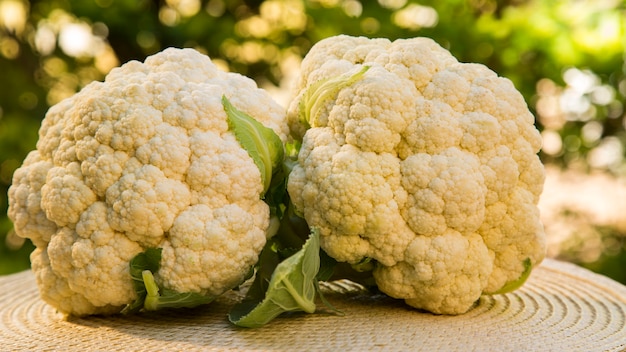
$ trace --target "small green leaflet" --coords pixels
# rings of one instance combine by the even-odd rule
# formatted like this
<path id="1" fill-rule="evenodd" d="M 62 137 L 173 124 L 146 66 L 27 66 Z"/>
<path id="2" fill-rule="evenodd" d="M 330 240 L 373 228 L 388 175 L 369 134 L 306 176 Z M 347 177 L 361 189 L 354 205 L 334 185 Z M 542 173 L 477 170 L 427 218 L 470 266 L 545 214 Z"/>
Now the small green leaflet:
<path id="1" fill-rule="evenodd" d="M 306 125 L 307 129 L 314 125 L 314 122 L 317 118 L 318 113 L 322 106 L 330 100 L 335 98 L 342 89 L 351 85 L 362 79 L 365 73 L 371 66 L 364 66 L 361 70 L 351 75 L 347 73 L 338 76 L 320 80 L 310 85 L 305 92 L 299 103 L 299 109 L 300 121 Z"/>
<path id="2" fill-rule="evenodd" d="M 147 291 L 147 295 L 144 302 L 144 309 L 148 311 L 153 311 L 165 308 L 190 308 L 210 303 L 216 298 L 214 297 L 202 295 L 196 292 L 187 292 L 181 293 L 165 288 L 162 289 L 158 287 L 154 279 L 152 272 L 148 270 L 144 270 L 142 273 L 142 277 Z"/>
<path id="3" fill-rule="evenodd" d="M 529 277 L 532 270 L 532 264 L 530 258 L 528 258 L 523 261 L 524 270 L 518 279 L 508 282 L 501 288 L 495 292 L 487 294 L 502 294 L 514 291 L 523 285 Z"/>
<path id="4" fill-rule="evenodd" d="M 143 252 L 136 255 L 130 262 L 130 272 L 137 298 L 135 301 L 127 305 L 120 313 L 129 314 L 138 312 L 142 310 L 151 311 L 158 310 L 164 308 L 190 308 L 209 303 L 213 301 L 216 297 L 205 296 L 199 293 L 193 292 L 180 293 L 173 290 L 158 287 L 154 279 L 153 273 L 158 271 L 160 267 L 162 248 L 148 248 Z"/>
<path id="5" fill-rule="evenodd" d="M 228 118 L 229 131 L 233 132 L 240 145 L 246 150 L 259 169 L 264 187 L 262 194 L 262 198 L 270 187 L 272 176 L 282 165 L 284 153 L 283 145 L 281 140 L 272 129 L 265 126 L 246 113 L 235 108 L 224 95 L 222 101 L 223 106 Z"/>
<path id="6" fill-rule="evenodd" d="M 120 313 L 126 314 L 135 313 L 142 309 L 147 293 L 142 276 L 142 271 L 147 270 L 154 272 L 159 271 L 162 249 L 148 248 L 143 252 L 136 255 L 130 262 L 129 272 L 131 276 L 133 287 L 137 295 L 137 299 L 133 302 L 127 305 Z"/>
<path id="7" fill-rule="evenodd" d="M 300 147 L 299 143 L 294 142 L 292 143 L 286 143 L 283 156 L 282 167 L 275 170 L 270 183 L 269 189 L 265 192 L 264 200 L 270 208 L 270 214 L 275 217 L 280 221 L 285 215 L 288 206 L 290 206 L 290 200 L 287 191 L 287 187 L 288 177 L 294 167 L 297 163 L 298 154 Z"/>
<path id="8" fill-rule="evenodd" d="M 262 326 L 284 312 L 295 311 L 303 311 L 309 313 L 315 312 L 316 308 L 315 299 L 316 295 L 317 275 L 320 265 L 320 259 L 319 255 L 320 249 L 319 234 L 316 229 L 312 229 L 311 235 L 300 250 L 277 265 L 271 276 L 264 296 L 262 295 L 264 278 L 255 283 L 244 300 L 232 308 L 229 314 L 229 320 L 237 326 L 253 328 Z"/>

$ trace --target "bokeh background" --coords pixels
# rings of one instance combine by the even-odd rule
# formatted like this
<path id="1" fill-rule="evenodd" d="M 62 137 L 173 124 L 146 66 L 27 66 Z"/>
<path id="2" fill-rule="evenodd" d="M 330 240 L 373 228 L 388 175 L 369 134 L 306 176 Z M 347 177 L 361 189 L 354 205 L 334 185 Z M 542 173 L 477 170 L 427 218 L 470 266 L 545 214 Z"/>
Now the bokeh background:
<path id="1" fill-rule="evenodd" d="M 0 275 L 27 269 L 32 244 L 17 237 L 7 216 L 7 192 L 13 173 L 28 152 L 35 147 L 39 125 L 48 108 L 76 92 L 93 80 L 102 80 L 111 69 L 130 60 L 140 60 L 167 47 L 193 47 L 207 54 L 223 69 L 245 74 L 267 89 L 284 105 L 289 100 L 287 89 L 292 82 L 301 60 L 312 45 L 323 38 L 341 33 L 393 39 L 418 36 L 431 37 L 454 54 L 460 61 L 483 63 L 501 75 L 510 78 L 526 99 L 544 139 L 544 146 L 540 155 L 546 166 L 548 177 L 540 205 L 549 243 L 549 256 L 576 263 L 626 283 L 626 64 L 626 0 L 428 0 L 418 1 L 396 0 L 361 1 L 355 0 L 52 0 L 48 1 L 0 0 Z"/>

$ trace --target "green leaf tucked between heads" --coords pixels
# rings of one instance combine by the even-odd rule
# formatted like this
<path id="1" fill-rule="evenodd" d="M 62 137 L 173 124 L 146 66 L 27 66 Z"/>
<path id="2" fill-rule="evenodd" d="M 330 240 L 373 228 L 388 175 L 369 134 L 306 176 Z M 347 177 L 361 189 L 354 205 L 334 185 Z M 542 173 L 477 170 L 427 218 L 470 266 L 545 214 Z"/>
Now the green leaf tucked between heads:
<path id="1" fill-rule="evenodd" d="M 270 128 L 266 127 L 249 115 L 233 106 L 224 95 L 221 100 L 228 119 L 229 130 L 233 132 L 240 145 L 246 150 L 259 169 L 264 187 L 262 194 L 262 198 L 270 187 L 272 180 L 272 175 L 279 170 L 282 166 L 284 151 L 282 142 L 279 136 Z"/>

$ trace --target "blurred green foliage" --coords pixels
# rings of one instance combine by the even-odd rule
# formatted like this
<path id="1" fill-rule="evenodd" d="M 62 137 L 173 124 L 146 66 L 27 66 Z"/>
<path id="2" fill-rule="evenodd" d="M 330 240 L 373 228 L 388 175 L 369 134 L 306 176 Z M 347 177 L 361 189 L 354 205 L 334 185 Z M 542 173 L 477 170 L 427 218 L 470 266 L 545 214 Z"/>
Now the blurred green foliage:
<path id="1" fill-rule="evenodd" d="M 537 117 L 537 125 L 544 135 L 545 146 L 541 156 L 544 162 L 587 171 L 597 169 L 624 176 L 626 169 L 623 156 L 626 149 L 626 121 L 624 110 L 626 91 L 625 47 L 626 43 L 626 0 L 425 0 L 421 1 L 393 0 L 364 1 L 350 0 L 54 0 L 46 1 L 0 0 L 0 275 L 28 268 L 29 243 L 22 244 L 11 231 L 11 223 L 5 215 L 8 207 L 6 194 L 14 171 L 36 143 L 39 124 L 48 108 L 94 80 L 101 80 L 112 68 L 130 60 L 140 60 L 166 47 L 193 47 L 204 52 L 226 69 L 248 75 L 264 87 L 284 85 L 292 69 L 315 42 L 332 35 L 342 34 L 395 38 L 429 36 L 450 50 L 460 61 L 483 63 L 514 82 Z M 623 249 L 590 265 L 596 270 L 608 273 L 621 272 L 625 258 Z"/>

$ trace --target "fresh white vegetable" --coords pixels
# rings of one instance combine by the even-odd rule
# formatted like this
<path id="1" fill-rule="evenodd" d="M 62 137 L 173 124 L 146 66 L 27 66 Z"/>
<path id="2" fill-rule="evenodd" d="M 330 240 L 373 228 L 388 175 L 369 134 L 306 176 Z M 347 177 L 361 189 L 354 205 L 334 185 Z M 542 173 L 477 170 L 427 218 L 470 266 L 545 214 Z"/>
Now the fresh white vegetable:
<path id="1" fill-rule="evenodd" d="M 353 264 L 371 262 L 376 283 L 379 289 L 391 296 L 404 299 L 409 305 L 437 313 L 456 314 L 466 312 L 483 295 L 518 287 L 545 256 L 545 237 L 536 204 L 543 187 L 544 171 L 537 154 L 541 146 L 541 138 L 523 98 L 510 81 L 497 75 L 482 65 L 460 63 L 447 51 L 430 39 L 417 38 L 392 41 L 342 35 L 325 39 L 314 45 L 303 61 L 299 81 L 287 114 L 292 134 L 303 141 L 297 163 L 289 176 L 288 190 L 294 205 L 311 227 L 319 228 L 321 247 L 336 260 Z"/>
<path id="2" fill-rule="evenodd" d="M 147 58 L 144 63 L 133 61 L 111 71 L 103 82 L 93 82 L 73 96 L 50 108 L 42 123 L 38 144 L 15 173 L 9 193 L 9 215 L 19 236 L 31 239 L 37 248 L 31 255 L 32 266 L 44 299 L 62 312 L 78 315 L 111 313 L 141 309 L 146 292 L 140 271 L 131 279 L 130 262 L 139 255 L 158 249 L 158 258 L 152 256 L 150 272 L 163 300 L 177 293 L 191 293 L 208 301 L 241 283 L 248 275 L 265 243 L 270 223 L 270 207 L 263 200 L 275 167 L 280 166 L 287 130 L 283 109 L 251 80 L 238 74 L 221 72 L 207 56 L 192 49 L 171 48 Z M 195 305 L 199 300 L 193 300 L 187 305 Z"/>

